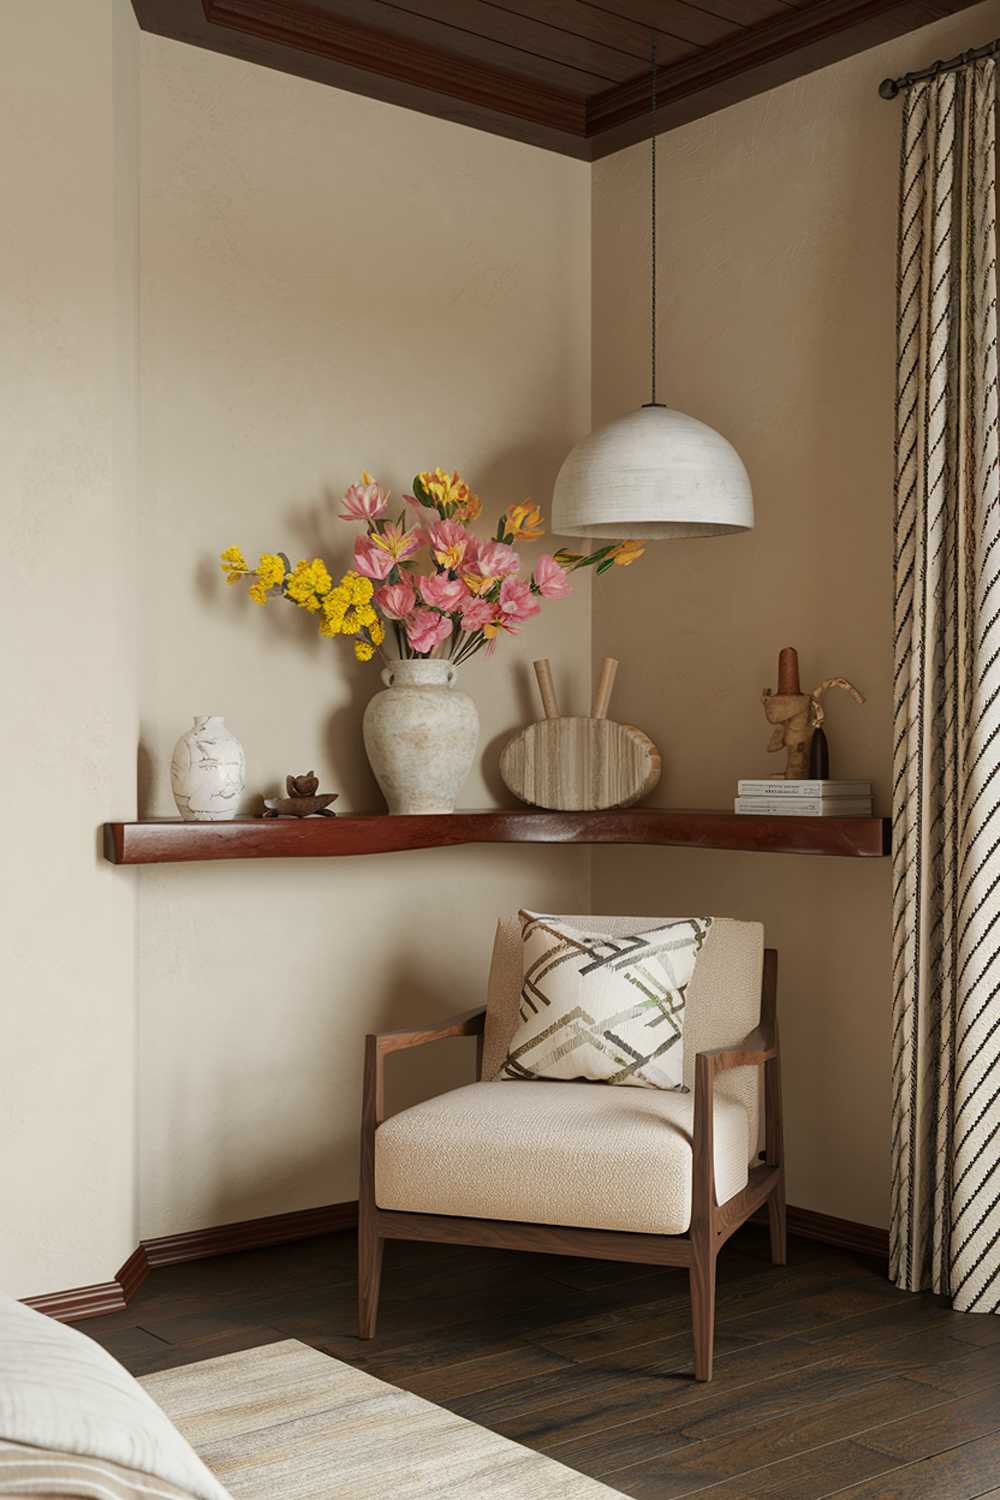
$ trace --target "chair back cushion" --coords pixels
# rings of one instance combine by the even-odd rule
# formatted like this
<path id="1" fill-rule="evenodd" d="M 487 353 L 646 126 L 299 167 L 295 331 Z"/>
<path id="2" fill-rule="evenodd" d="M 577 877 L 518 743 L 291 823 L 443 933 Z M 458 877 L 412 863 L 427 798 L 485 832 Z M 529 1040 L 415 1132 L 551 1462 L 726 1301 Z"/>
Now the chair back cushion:
<path id="1" fill-rule="evenodd" d="M 693 1090 L 696 1052 L 735 1044 L 759 1023 L 764 940 L 763 924 L 716 916 L 712 922 L 687 991 L 684 1034 L 684 1083 Z M 497 1079 L 504 1064 L 512 1037 L 519 1023 L 519 1007 L 522 979 L 521 919 L 514 915 L 498 922 L 489 978 L 482 1075 L 483 1080 Z M 719 1076 L 716 1091 L 744 1105 L 749 1117 L 751 1152 L 756 1153 L 760 1111 L 760 1069 L 750 1067 L 730 1070 Z M 676 917 L 562 916 L 561 922 L 617 936 L 640 934 Z"/>

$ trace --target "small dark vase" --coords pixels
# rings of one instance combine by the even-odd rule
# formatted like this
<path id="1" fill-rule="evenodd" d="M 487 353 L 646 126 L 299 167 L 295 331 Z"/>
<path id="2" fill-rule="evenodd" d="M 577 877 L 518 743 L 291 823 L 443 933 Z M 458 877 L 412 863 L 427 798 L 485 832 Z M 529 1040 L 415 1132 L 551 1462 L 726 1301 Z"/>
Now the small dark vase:
<path id="1" fill-rule="evenodd" d="M 814 732 L 810 746 L 809 769 L 809 778 L 813 780 L 822 780 L 829 779 L 830 774 L 829 763 L 829 748 L 827 738 L 822 727 L 818 727 Z"/>

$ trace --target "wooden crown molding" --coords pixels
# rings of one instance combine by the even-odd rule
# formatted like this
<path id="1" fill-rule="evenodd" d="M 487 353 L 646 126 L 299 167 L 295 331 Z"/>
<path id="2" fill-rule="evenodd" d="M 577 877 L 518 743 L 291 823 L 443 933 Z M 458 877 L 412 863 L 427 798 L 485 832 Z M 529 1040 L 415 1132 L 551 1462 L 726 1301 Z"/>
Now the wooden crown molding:
<path id="1" fill-rule="evenodd" d="M 302 51 L 313 52 L 343 64 L 480 107 L 583 138 L 586 134 L 585 100 L 481 62 L 475 63 L 429 44 L 404 38 L 289 0 L 203 0 L 207 22 Z"/>
<path id="2" fill-rule="evenodd" d="M 509 47 L 496 42 L 497 62 L 460 55 L 437 43 L 405 37 L 303 0 L 132 0 L 141 25 L 149 31 L 588 160 L 594 160 L 970 6 L 976 0 L 814 0 L 759 23 L 659 68 L 657 112 L 651 113 L 649 67 L 636 57 L 636 77 L 587 93 L 582 73 L 580 93 L 511 70 Z M 544 60 L 558 69 L 561 60 L 554 53 Z M 474 11 L 470 6 L 468 31 L 475 32 Z"/>

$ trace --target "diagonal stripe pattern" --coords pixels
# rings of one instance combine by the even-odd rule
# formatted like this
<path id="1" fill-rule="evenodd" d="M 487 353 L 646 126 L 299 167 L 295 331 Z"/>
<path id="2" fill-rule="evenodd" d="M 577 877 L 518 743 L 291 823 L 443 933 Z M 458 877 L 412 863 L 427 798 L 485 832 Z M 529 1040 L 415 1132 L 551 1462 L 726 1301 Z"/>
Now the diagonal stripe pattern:
<path id="1" fill-rule="evenodd" d="M 683 1028 L 686 992 L 712 918 L 678 919 L 627 937 L 590 933 L 551 917 L 521 911 L 523 958 L 520 1019 L 499 1077 L 509 1079 L 579 1079 L 683 1091 Z"/>
<path id="2" fill-rule="evenodd" d="M 996 65 L 991 58 L 912 87 L 906 95 L 901 149 L 898 259 L 894 606 L 893 921 L 891 1274 L 900 1287 L 948 1293 L 959 1311 L 1000 1311 L 1000 473 L 998 463 L 996 228 Z"/>

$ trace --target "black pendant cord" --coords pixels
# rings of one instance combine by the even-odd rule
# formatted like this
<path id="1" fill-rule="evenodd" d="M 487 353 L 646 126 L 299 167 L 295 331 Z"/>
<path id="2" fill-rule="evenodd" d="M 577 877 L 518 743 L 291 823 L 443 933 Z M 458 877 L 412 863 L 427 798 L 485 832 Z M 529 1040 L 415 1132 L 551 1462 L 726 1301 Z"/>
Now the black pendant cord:
<path id="1" fill-rule="evenodd" d="M 656 260 L 656 135 L 655 128 L 651 138 L 651 404 L 656 405 L 656 295 L 657 289 Z M 656 43 L 654 39 L 652 46 L 652 110 L 655 115 L 656 103 Z"/>
<path id="2" fill-rule="evenodd" d="M 945 61 L 939 60 L 923 69 L 905 74 L 895 79 L 884 79 L 877 90 L 884 100 L 891 100 L 897 97 L 899 93 L 917 83 L 930 80 L 946 72 L 955 71 L 984 59 L 995 57 L 1000 53 L 1000 38 L 980 47 L 967 50 Z"/>
<path id="3" fill-rule="evenodd" d="M 650 350 L 651 358 L 651 397 L 648 406 L 654 407 L 658 405 L 656 388 L 657 370 L 657 349 L 656 345 L 657 329 L 657 150 L 655 125 L 650 138 L 651 229 L 650 235 L 651 259 L 650 314 L 651 318 Z M 651 112 L 655 115 L 657 100 L 657 61 L 656 40 L 654 36 L 651 47 Z"/>

